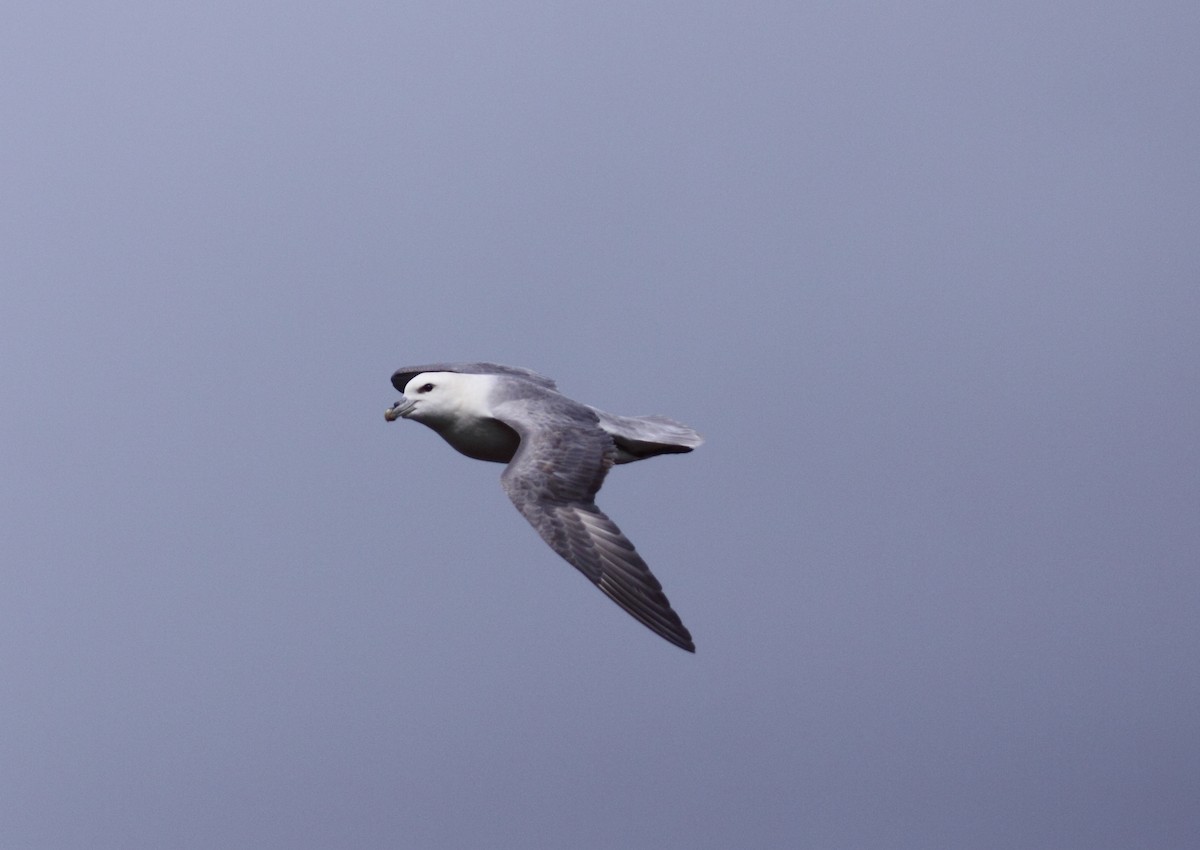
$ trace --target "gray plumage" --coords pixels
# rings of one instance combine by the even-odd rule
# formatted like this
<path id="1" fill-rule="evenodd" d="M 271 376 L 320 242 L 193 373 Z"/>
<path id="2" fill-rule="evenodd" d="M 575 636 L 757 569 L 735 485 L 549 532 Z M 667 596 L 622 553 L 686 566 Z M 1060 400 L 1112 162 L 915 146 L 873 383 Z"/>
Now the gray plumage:
<path id="1" fill-rule="evenodd" d="M 405 396 L 387 411 L 386 419 L 411 418 L 437 431 L 453 448 L 472 458 L 508 464 L 501 477 L 502 486 L 518 510 L 552 548 L 634 618 L 674 645 L 695 652 L 692 640 L 649 568 L 619 528 L 596 505 L 594 499 L 610 467 L 662 454 L 690 452 L 703 439 L 689 427 L 660 416 L 625 417 L 609 414 L 560 395 L 553 381 L 530 370 L 488 363 L 443 363 L 397 369 L 391 382 Z"/>

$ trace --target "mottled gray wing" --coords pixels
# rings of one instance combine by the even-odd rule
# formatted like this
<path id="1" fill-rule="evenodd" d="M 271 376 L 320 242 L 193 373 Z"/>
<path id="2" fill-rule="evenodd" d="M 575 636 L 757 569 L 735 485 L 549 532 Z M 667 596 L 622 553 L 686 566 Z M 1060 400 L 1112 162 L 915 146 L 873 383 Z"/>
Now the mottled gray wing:
<path id="1" fill-rule="evenodd" d="M 581 404 L 567 416 L 541 406 L 516 402 L 501 406 L 493 413 L 520 434 L 520 447 L 501 477 L 509 498 L 552 549 L 580 571 L 618 605 L 661 637 L 688 651 L 695 652 L 693 641 L 650 569 L 618 527 L 594 504 L 594 498 L 615 458 L 616 448 L 611 437 L 597 427 Z"/>
<path id="2" fill-rule="evenodd" d="M 404 367 L 396 371 L 391 378 L 394 387 L 402 393 L 409 381 L 418 374 L 435 371 L 454 372 L 468 374 L 499 374 L 519 378 L 554 391 L 557 387 L 553 380 L 527 369 L 485 362 L 474 363 L 438 363 L 419 366 Z"/>

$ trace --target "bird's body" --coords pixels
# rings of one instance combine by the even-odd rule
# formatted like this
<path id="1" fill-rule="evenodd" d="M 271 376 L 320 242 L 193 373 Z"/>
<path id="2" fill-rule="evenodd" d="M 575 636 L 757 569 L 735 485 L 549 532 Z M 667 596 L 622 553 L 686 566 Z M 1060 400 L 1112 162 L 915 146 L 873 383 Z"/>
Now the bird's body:
<path id="1" fill-rule="evenodd" d="M 651 630 L 683 649 L 694 651 L 692 638 L 662 592 L 661 586 L 626 537 L 593 501 L 610 467 L 660 454 L 689 452 L 703 441 L 694 430 L 661 416 L 625 417 L 611 415 L 561 395 L 551 380 L 528 370 L 487 363 L 453 363 L 404 368 L 393 374 L 392 383 L 405 396 L 386 412 L 386 419 L 409 418 L 431 427 L 459 452 L 471 458 L 508 464 L 501 478 L 503 487 L 519 511 L 557 553 L 578 569 L 614 601 Z"/>

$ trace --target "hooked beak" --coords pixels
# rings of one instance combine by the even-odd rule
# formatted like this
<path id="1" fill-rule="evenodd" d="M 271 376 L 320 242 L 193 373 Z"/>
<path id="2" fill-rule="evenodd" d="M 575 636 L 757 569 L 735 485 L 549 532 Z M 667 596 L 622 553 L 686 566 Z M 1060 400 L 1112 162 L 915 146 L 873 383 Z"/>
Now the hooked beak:
<path id="1" fill-rule="evenodd" d="M 415 401 L 403 397 L 385 411 L 385 420 L 390 422 L 402 417 L 405 418 L 412 412 L 416 405 Z"/>

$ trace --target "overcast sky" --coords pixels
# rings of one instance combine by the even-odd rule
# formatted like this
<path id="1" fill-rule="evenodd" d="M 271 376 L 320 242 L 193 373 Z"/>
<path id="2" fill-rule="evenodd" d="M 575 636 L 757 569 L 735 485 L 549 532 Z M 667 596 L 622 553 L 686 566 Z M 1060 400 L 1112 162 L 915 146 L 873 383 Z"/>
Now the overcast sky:
<path id="1" fill-rule="evenodd" d="M 1197 3 L 401 2 L 14 2 L 0 11 L 0 845 L 6 848 L 815 848 L 1180 849 L 1200 846 L 1200 13 Z M 619 414 L 666 413 L 706 435 L 699 451 L 614 469 L 598 501 L 637 544 L 697 642 L 693 657 L 642 628 L 545 547 L 502 494 L 498 466 L 467 460 L 415 423 L 383 421 L 398 366 L 473 358 L 527 366 L 555 378 L 567 395 Z"/>

